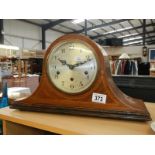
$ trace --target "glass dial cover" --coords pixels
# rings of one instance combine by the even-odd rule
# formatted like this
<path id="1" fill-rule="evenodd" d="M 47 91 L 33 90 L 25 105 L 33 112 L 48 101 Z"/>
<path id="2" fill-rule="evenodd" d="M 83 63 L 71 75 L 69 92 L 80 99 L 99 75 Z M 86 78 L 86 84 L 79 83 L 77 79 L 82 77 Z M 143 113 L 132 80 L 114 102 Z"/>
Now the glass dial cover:
<path id="1" fill-rule="evenodd" d="M 50 80 L 55 86 L 58 89 L 64 92 L 73 94 L 82 92 L 88 89 L 93 83 L 96 77 L 98 68 L 97 62 L 96 58 L 95 53 L 91 47 L 86 43 L 81 41 L 69 41 L 67 42 L 63 42 L 58 44 L 50 53 L 48 57 L 47 66 L 47 70 L 48 76 Z"/>

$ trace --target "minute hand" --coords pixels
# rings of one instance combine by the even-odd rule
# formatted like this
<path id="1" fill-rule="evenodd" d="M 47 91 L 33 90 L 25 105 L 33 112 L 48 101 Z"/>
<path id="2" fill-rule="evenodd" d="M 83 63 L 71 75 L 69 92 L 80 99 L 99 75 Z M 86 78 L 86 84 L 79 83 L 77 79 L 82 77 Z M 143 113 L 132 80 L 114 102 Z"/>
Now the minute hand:
<path id="1" fill-rule="evenodd" d="M 74 67 L 77 67 L 82 65 L 92 60 L 93 59 L 89 59 L 86 61 L 80 62 L 75 64 Z"/>

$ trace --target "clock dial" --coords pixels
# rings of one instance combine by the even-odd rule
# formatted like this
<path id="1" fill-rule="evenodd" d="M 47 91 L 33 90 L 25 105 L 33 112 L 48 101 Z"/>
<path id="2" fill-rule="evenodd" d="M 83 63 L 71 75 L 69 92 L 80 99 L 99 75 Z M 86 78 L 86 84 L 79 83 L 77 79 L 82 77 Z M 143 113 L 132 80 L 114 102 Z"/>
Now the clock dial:
<path id="1" fill-rule="evenodd" d="M 83 42 L 79 41 L 70 41 L 68 42 L 64 42 L 57 45 L 50 53 L 48 57 L 47 65 L 48 75 L 51 82 L 60 90 L 67 93 L 79 93 L 89 88 L 95 80 L 98 68 L 97 63 L 96 57 L 94 53 L 92 48 L 87 44 Z"/>

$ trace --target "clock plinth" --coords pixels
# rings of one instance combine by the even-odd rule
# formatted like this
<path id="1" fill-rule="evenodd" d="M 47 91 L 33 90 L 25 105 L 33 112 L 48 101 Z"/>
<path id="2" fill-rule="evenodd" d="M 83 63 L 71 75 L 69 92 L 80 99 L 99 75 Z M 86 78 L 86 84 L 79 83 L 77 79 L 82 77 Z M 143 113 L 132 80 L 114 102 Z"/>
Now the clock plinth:
<path id="1" fill-rule="evenodd" d="M 151 120 L 150 114 L 149 114 L 143 101 L 129 97 L 119 90 L 113 81 L 111 75 L 109 66 L 108 57 L 104 51 L 94 42 L 90 39 L 84 36 L 72 34 L 70 35 L 66 35 L 61 37 L 52 43 L 47 50 L 44 60 L 43 68 L 43 72 L 39 86 L 35 92 L 29 97 L 25 99 L 21 100 L 17 100 L 10 104 L 10 108 L 15 108 L 23 110 L 36 111 L 58 113 L 71 114 L 93 116 L 112 118 L 126 119 L 146 121 Z M 92 102 L 92 93 L 96 93 L 105 94 L 107 97 L 106 101 L 104 104 Z M 64 48 L 68 49 L 71 46 L 67 44 L 63 47 L 63 49 L 61 48 L 63 44 L 59 44 L 61 43 L 67 43 L 72 41 L 74 50 L 69 51 L 72 53 L 67 53 L 66 51 L 67 58 L 64 53 Z M 57 58 L 54 60 L 57 56 L 57 52 L 61 51 L 64 56 L 61 58 Z M 74 44 L 74 42 L 84 43 L 85 45 L 89 47 L 84 49 L 83 45 Z M 62 80 L 64 77 L 67 77 L 65 81 L 69 80 L 64 87 Z M 93 54 L 90 53 L 86 58 L 84 51 L 88 52 L 88 51 L 92 50 Z M 90 65 L 94 65 L 98 69 L 96 70 L 92 71 Z M 55 53 L 55 55 L 53 51 L 60 45 L 61 45 Z M 55 72 L 59 79 L 53 79 L 51 78 L 58 78 L 53 75 Z M 59 68 L 59 73 L 56 69 L 54 72 L 54 68 Z M 72 94 L 70 89 L 75 89 Z M 62 82 L 62 89 L 59 82 Z M 50 57 L 52 52 L 54 54 Z M 70 74 L 66 74 L 67 71 Z M 75 45 L 76 47 L 77 50 L 75 50 Z M 70 55 L 70 60 L 68 57 Z M 79 77 L 76 79 L 77 75 Z M 86 76 L 89 75 L 89 78 Z M 50 72 L 50 68 L 52 68 Z M 85 68 L 87 69 L 85 72 Z M 81 85 L 81 81 L 83 82 Z"/>

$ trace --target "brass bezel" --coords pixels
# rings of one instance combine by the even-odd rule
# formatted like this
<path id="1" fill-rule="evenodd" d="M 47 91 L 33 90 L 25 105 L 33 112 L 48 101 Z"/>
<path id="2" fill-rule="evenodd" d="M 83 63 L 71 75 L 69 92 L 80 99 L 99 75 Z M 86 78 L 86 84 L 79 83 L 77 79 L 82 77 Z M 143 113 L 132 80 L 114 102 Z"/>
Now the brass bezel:
<path id="1" fill-rule="evenodd" d="M 89 89 L 94 83 L 96 81 L 97 75 L 99 71 L 99 61 L 96 54 L 95 49 L 89 44 L 85 41 L 77 39 L 70 39 L 70 40 L 59 42 L 51 49 L 50 50 L 49 54 L 48 54 L 46 63 L 45 65 L 47 66 L 45 66 L 48 79 L 49 79 L 50 83 L 52 83 L 52 84 L 58 91 L 68 94 L 72 95 L 76 94 L 74 95 L 78 94 L 83 93 L 89 90 Z M 96 74 L 94 78 L 87 88 L 81 91 L 75 92 L 68 92 L 61 89 L 57 87 L 50 77 L 49 69 L 48 65 L 49 61 L 49 58 L 52 52 L 57 48 L 63 45 L 64 44 L 68 43 L 69 42 L 76 42 L 80 43 L 80 42 L 90 48 L 93 53 L 94 57 L 95 57 L 97 69 L 96 70 Z"/>

